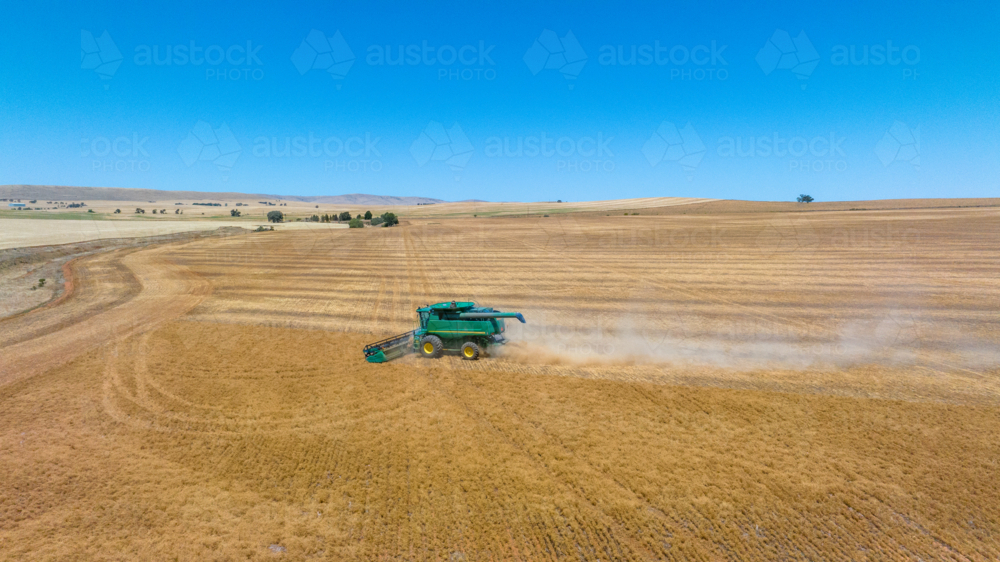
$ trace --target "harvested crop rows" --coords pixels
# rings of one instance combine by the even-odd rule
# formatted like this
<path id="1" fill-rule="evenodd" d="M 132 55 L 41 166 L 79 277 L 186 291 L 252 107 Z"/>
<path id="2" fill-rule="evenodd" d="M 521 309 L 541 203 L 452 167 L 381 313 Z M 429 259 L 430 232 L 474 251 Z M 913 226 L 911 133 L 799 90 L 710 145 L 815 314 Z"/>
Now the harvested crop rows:
<path id="1" fill-rule="evenodd" d="M 64 303 L 0 323 L 0 333 L 25 357 L 51 350 L 47 338 L 74 327 L 94 341 L 47 370 L 25 371 L 0 388 L 0 467 L 9 482 L 0 493 L 0 552 L 13 559 L 114 558 L 506 560 L 995 559 L 1000 556 L 1000 487 L 998 483 L 1000 404 L 997 315 L 1000 299 L 997 210 L 977 209 L 812 213 L 807 218 L 769 213 L 415 221 L 401 228 L 257 233 L 82 258 L 73 273 L 87 279 L 130 271 L 140 287 L 77 292 Z M 497 356 L 476 362 L 406 358 L 378 366 L 362 361 L 364 343 L 412 328 L 414 307 L 455 297 L 523 312 L 530 323 L 510 330 L 514 343 Z M 35 316 L 48 333 L 18 338 L 13 330 Z M 105 303 L 90 321 L 79 316 L 85 299 Z M 138 319 L 127 332 L 104 329 L 118 318 Z"/>

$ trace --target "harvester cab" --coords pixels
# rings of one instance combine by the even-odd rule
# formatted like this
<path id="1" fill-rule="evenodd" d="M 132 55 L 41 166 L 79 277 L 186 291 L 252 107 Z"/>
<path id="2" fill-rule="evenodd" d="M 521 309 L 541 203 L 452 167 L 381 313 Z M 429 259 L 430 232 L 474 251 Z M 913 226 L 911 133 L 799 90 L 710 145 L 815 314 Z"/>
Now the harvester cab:
<path id="1" fill-rule="evenodd" d="M 515 318 L 522 323 L 526 322 L 521 313 L 497 311 L 491 308 L 479 307 L 474 302 L 452 301 L 417 308 L 419 328 L 366 346 L 364 352 L 367 362 L 382 363 L 415 352 L 426 358 L 436 358 L 447 352 L 458 352 L 463 359 L 476 360 L 492 346 L 505 344 L 505 318 Z"/>

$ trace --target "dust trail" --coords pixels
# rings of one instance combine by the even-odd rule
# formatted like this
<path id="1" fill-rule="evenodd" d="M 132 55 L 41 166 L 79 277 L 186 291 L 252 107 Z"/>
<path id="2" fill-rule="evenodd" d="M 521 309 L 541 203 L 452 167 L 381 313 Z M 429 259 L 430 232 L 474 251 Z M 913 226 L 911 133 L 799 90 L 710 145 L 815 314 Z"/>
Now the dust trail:
<path id="1" fill-rule="evenodd" d="M 876 364 L 890 366 L 943 365 L 977 368 L 1000 366 L 1000 352 L 997 347 L 973 335 L 946 327 L 908 311 L 891 310 L 867 319 L 853 319 L 819 330 L 799 329 L 758 322 L 720 321 L 709 323 L 695 317 L 686 318 L 681 326 L 627 313 L 599 318 L 590 327 L 582 328 L 550 322 L 555 319 L 540 311 L 527 313 L 529 324 L 508 329 L 509 344 L 495 351 L 494 355 L 521 363 L 577 366 L 663 364 L 712 366 L 734 369 L 787 368 L 799 369 L 845 367 L 862 364 Z"/>

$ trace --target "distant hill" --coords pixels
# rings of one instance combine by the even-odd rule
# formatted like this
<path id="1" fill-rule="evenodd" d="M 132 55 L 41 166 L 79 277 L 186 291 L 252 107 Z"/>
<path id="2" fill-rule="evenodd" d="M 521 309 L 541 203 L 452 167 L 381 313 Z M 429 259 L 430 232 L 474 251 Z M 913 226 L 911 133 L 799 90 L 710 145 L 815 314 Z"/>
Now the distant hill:
<path id="1" fill-rule="evenodd" d="M 380 205 L 384 206 L 397 205 L 412 205 L 432 203 L 443 203 L 443 200 L 423 197 L 404 197 L 361 194 L 344 194 L 346 195 L 328 196 L 266 196 L 285 201 L 297 201 L 310 203 L 354 205 Z"/>
<path id="2" fill-rule="evenodd" d="M 211 200 L 215 201 L 261 199 L 327 204 L 386 206 L 395 206 L 415 205 L 419 203 L 443 203 L 443 200 L 421 197 L 404 197 L 361 194 L 353 194 L 330 196 L 286 196 L 224 192 L 175 191 L 123 188 L 58 186 L 44 185 L 1 185 L 0 190 L 0 198 L 9 199 L 33 199 L 49 201 L 85 201 L 89 200 L 112 201 L 159 201 L 182 200 Z"/>

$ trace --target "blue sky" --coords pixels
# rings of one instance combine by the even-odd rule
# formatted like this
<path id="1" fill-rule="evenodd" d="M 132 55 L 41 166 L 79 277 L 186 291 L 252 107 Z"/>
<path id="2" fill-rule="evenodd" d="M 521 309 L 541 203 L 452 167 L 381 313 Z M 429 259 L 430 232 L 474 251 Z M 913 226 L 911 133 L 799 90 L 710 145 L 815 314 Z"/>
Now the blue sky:
<path id="1" fill-rule="evenodd" d="M 0 182 L 311 195 L 362 193 L 429 196 L 449 200 L 585 200 L 664 195 L 787 201 L 804 192 L 820 200 L 1000 196 L 1000 70 L 997 3 L 919 0 L 906 2 L 772 3 L 755 7 L 706 2 L 672 6 L 665 3 L 559 2 L 546 3 L 386 2 L 315 5 L 173 2 L 168 6 L 110 3 L 6 3 L 0 27 Z"/>

